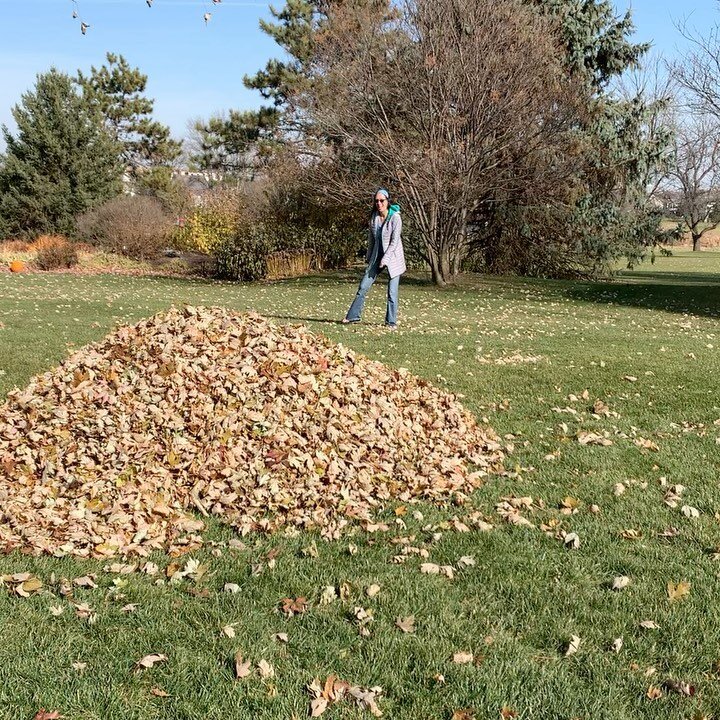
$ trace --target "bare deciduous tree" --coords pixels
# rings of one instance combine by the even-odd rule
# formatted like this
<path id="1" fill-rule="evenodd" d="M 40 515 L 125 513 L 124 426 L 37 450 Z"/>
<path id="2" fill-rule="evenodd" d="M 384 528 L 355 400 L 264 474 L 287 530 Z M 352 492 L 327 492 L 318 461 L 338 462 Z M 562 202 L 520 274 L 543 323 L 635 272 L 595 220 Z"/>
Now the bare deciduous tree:
<path id="1" fill-rule="evenodd" d="M 704 37 L 685 23 L 678 28 L 682 35 L 691 43 L 690 50 L 680 59 L 671 64 L 672 74 L 681 87 L 685 89 L 690 109 L 695 112 L 713 115 L 720 120 L 720 26 L 716 25 Z"/>
<path id="2" fill-rule="evenodd" d="M 563 203 L 572 191 L 579 148 L 572 138 L 582 104 L 579 90 L 563 68 L 554 26 L 518 0 L 404 0 L 391 6 L 380 2 L 333 5 L 328 8 L 326 25 L 316 39 L 313 93 L 298 100 L 298 108 L 309 115 L 324 139 L 331 139 L 323 148 L 331 166 L 344 171 L 323 177 L 329 193 L 350 198 L 369 192 L 376 182 L 388 182 L 404 197 L 421 238 L 436 284 L 452 283 L 470 246 L 469 227 L 482 207 L 522 197 L 523 202 Z"/>
<path id="3" fill-rule="evenodd" d="M 681 119 L 676 127 L 674 146 L 674 159 L 668 174 L 668 185 L 678 196 L 678 212 L 692 237 L 693 251 L 699 251 L 701 239 L 706 232 L 716 229 L 720 223 L 720 128 L 717 123 L 707 117 L 696 115 Z"/>

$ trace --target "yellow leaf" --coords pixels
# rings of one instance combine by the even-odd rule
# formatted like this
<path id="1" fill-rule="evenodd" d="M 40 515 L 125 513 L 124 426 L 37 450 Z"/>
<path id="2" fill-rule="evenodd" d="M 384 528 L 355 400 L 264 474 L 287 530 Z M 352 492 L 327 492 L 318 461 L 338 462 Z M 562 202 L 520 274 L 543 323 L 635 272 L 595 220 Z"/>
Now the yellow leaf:
<path id="1" fill-rule="evenodd" d="M 668 582 L 667 587 L 667 592 L 670 602 L 674 602 L 683 599 L 689 595 L 690 591 L 690 582 L 682 581 L 677 583 Z"/>

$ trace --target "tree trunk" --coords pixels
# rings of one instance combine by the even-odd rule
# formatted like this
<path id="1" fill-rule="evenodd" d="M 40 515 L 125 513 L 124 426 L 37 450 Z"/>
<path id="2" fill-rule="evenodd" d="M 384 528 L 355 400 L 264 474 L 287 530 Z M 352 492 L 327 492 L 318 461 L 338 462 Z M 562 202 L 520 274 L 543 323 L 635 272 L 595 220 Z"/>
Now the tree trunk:
<path id="1" fill-rule="evenodd" d="M 694 233 L 692 234 L 693 248 L 693 252 L 699 252 L 701 248 L 700 249 L 700 245 L 701 235 L 697 235 Z"/>

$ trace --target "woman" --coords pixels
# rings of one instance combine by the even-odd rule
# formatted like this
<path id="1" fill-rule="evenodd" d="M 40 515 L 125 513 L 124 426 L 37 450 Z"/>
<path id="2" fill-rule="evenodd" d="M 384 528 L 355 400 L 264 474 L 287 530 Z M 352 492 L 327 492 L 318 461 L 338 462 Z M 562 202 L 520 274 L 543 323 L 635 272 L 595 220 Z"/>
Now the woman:
<path id="1" fill-rule="evenodd" d="M 354 300 L 344 319 L 343 324 L 355 323 L 360 321 L 367 293 L 383 268 L 387 268 L 389 276 L 385 325 L 389 330 L 395 330 L 397 326 L 398 297 L 400 276 L 405 272 L 406 267 L 401 236 L 402 224 L 399 205 L 392 202 L 388 191 L 384 188 L 379 188 L 375 194 L 374 203 L 369 225 L 369 239 L 366 260 L 367 266 Z"/>

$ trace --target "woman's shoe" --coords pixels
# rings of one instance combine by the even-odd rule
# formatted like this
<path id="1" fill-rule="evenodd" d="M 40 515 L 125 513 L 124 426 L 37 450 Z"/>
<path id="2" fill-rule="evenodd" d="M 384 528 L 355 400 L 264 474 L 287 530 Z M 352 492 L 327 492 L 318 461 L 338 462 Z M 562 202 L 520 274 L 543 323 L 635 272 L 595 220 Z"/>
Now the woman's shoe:
<path id="1" fill-rule="evenodd" d="M 353 319 L 343 318 L 341 322 L 343 323 L 341 324 L 350 324 L 359 323 L 361 319 Z"/>
<path id="2" fill-rule="evenodd" d="M 395 324 L 391 324 L 385 323 L 384 327 L 388 330 L 391 331 L 396 331 L 397 329 L 397 325 Z"/>

